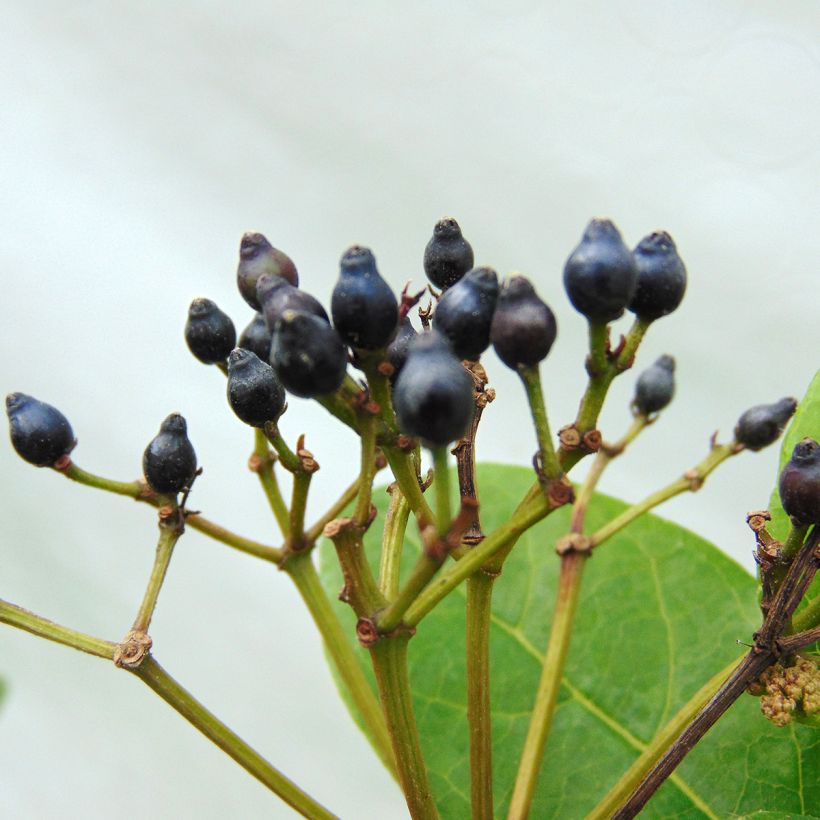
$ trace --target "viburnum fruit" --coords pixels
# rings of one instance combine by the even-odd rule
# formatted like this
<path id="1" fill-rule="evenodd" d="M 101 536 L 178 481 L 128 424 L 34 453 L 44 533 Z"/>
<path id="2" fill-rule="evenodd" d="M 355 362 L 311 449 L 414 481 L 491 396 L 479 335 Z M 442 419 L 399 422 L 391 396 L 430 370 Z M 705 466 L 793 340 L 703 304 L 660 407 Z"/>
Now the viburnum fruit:
<path id="1" fill-rule="evenodd" d="M 228 371 L 227 394 L 230 406 L 239 419 L 249 425 L 262 428 L 266 422 L 277 420 L 285 408 L 285 390 L 272 367 L 249 350 L 238 348 L 230 353 L 228 360 Z"/>
<path id="2" fill-rule="evenodd" d="M 297 396 L 310 398 L 333 392 L 339 387 L 344 379 L 347 363 L 347 349 L 334 329 L 324 320 L 312 314 L 287 309 L 277 322 L 274 331 L 271 352 L 271 363 L 287 391 Z"/>
<path id="3" fill-rule="evenodd" d="M 283 252 L 273 247 L 262 233 L 245 233 L 240 244 L 240 257 L 237 269 L 237 283 L 240 293 L 248 304 L 257 311 L 262 310 L 257 294 L 257 283 L 260 276 L 264 274 L 281 277 L 295 287 L 299 284 L 298 272 L 292 260 Z"/>
<path id="4" fill-rule="evenodd" d="M 195 357 L 205 364 L 215 364 L 224 361 L 236 344 L 236 334 L 233 322 L 213 301 L 205 298 L 198 298 L 193 300 L 189 308 L 187 321 L 185 327 L 185 338 L 189 348 Z"/>
<path id="5" fill-rule="evenodd" d="M 470 244 L 463 236 L 458 222 L 453 217 L 445 217 L 435 225 L 433 235 L 425 249 L 423 263 L 425 273 L 430 282 L 438 288 L 444 290 L 452 286 L 464 276 L 474 266 L 474 254 Z"/>
<path id="6" fill-rule="evenodd" d="M 183 416 L 174 412 L 162 422 L 158 434 L 149 444 L 143 453 L 143 471 L 146 479 L 151 488 L 158 493 L 167 494 L 175 494 L 190 487 L 196 473 L 197 461 L 194 449 L 187 435 L 187 424 Z"/>
<path id="7" fill-rule="evenodd" d="M 791 457 L 782 470 L 779 483 L 779 492 L 782 505 L 786 513 L 799 524 L 806 525 L 811 524 L 820 525 L 820 444 L 810 438 L 805 438 L 795 446 Z"/>
<path id="8" fill-rule="evenodd" d="M 309 293 L 294 286 L 281 277 L 264 274 L 259 277 L 257 284 L 257 293 L 261 305 L 261 309 L 268 327 L 272 333 L 278 320 L 286 310 L 290 310 L 309 313 L 322 319 L 325 323 L 329 323 L 329 318 L 324 308 L 318 300 Z"/>
<path id="9" fill-rule="evenodd" d="M 6 408 L 9 421 L 11 441 L 16 452 L 26 461 L 37 466 L 53 466 L 73 449 L 76 443 L 72 428 L 66 417 L 54 407 L 23 393 L 11 393 L 6 398 Z"/>
<path id="10" fill-rule="evenodd" d="M 663 355 L 654 362 L 651 366 L 641 373 L 636 383 L 633 407 L 637 412 L 646 415 L 658 412 L 667 406 L 673 398 L 675 385 L 674 381 L 675 361 L 673 357 L 668 355 Z"/>
<path id="11" fill-rule="evenodd" d="M 248 350 L 254 353 L 264 362 L 269 362 L 270 350 L 272 339 L 272 335 L 268 326 L 262 313 L 256 313 L 252 320 L 241 333 L 238 343 L 238 347 Z"/>
<path id="12" fill-rule="evenodd" d="M 637 269 L 633 255 L 624 243 L 619 231 L 611 221 L 603 219 L 593 219 L 586 228 L 581 241 L 567 260 L 564 270 L 564 284 L 572 305 L 592 323 L 606 323 L 619 318 L 634 296 L 637 284 Z"/>
<path id="13" fill-rule="evenodd" d="M 373 255 L 369 248 L 354 245 L 343 254 L 340 264 L 340 275 L 332 293 L 331 311 L 334 327 L 345 343 L 356 349 L 377 350 L 386 347 L 396 333 L 399 317 L 399 312 L 397 300 L 389 285 L 380 275 Z"/>
<path id="14" fill-rule="evenodd" d="M 492 268 L 480 267 L 472 270 L 443 294 L 436 307 L 433 322 L 435 329 L 447 337 L 457 357 L 469 360 L 477 360 L 490 344 L 490 329 L 499 293 L 498 276 Z"/>
<path id="15" fill-rule="evenodd" d="M 538 296 L 529 280 L 522 276 L 517 275 L 509 278 L 501 290 L 492 321 L 490 339 L 497 354 L 504 364 L 513 369 L 537 364 L 547 356 L 556 338 L 557 326 L 553 312 Z"/>
<path id="16" fill-rule="evenodd" d="M 794 398 L 786 397 L 772 404 L 754 406 L 741 415 L 734 430 L 736 440 L 750 450 L 757 451 L 771 444 L 776 440 L 795 411 L 798 403 Z"/>
<path id="17" fill-rule="evenodd" d="M 431 330 L 418 335 L 409 346 L 407 359 L 393 389 L 393 399 L 399 425 L 402 431 L 421 440 L 428 446 L 441 447 L 461 437 L 471 420 L 474 408 L 473 381 L 451 350 L 449 343 L 437 331 Z"/>
<path id="18" fill-rule="evenodd" d="M 674 311 L 682 301 L 686 289 L 687 275 L 685 266 L 677 251 L 675 243 L 671 236 L 663 231 L 657 231 L 642 239 L 633 252 L 637 273 L 637 286 L 633 297 L 627 307 L 641 319 L 649 321 L 655 320 Z"/>

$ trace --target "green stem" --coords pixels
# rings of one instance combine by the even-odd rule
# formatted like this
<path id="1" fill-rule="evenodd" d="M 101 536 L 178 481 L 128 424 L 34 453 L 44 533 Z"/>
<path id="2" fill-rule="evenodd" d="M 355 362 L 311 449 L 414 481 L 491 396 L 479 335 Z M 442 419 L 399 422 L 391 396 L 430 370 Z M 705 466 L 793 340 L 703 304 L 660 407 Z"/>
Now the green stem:
<path id="1" fill-rule="evenodd" d="M 649 326 L 650 322 L 636 318 L 625 339 L 624 346 L 616 358 L 612 359 L 606 355 L 606 347 L 608 343 L 608 331 L 606 326 L 590 325 L 590 374 L 588 384 L 580 405 L 575 425 L 581 435 L 596 428 L 598 418 L 610 385 L 618 375 L 631 367 L 638 348 Z"/>
<path id="2" fill-rule="evenodd" d="M 169 675 L 149 654 L 138 667 L 129 670 L 144 682 L 188 721 L 246 770 L 305 817 L 331 820 L 335 817 L 271 765 L 197 701 Z M 113 660 L 117 645 L 61 626 L 0 599 L 0 621 L 47 639 L 107 660 Z"/>
<path id="3" fill-rule="evenodd" d="M 297 454 L 293 452 L 279 432 L 278 426 L 273 422 L 267 422 L 264 428 L 264 434 L 272 445 L 278 454 L 283 467 L 291 473 L 296 474 L 302 470 L 302 460 Z"/>
<path id="4" fill-rule="evenodd" d="M 447 595 L 500 551 L 518 539 L 520 535 L 542 519 L 554 509 L 540 492 L 527 506 L 519 507 L 507 521 L 490 534 L 479 544 L 470 550 L 457 562 L 451 565 L 428 585 L 408 609 L 403 620 L 406 625 L 415 626 Z"/>
<path id="5" fill-rule="evenodd" d="M 586 820 L 607 820 L 634 790 L 656 763 L 716 692 L 722 684 L 745 658 L 745 652 L 719 672 L 700 688 L 674 716 L 664 728 L 654 736 L 651 742 L 596 807 L 587 816 Z"/>
<path id="6" fill-rule="evenodd" d="M 113 660 L 117 645 L 108 641 L 73 630 L 43 618 L 27 610 L 0 599 L 0 623 L 4 623 L 43 638 L 75 649 L 91 655 L 109 660 Z"/>
<path id="7" fill-rule="evenodd" d="M 282 557 L 281 551 L 274 547 L 240 536 L 202 516 L 198 513 L 189 513 L 186 520 L 186 525 L 203 533 L 218 541 L 239 551 L 273 563 L 278 563 Z M 149 489 L 145 483 L 140 481 L 126 482 L 115 481 L 87 472 L 71 462 L 67 468 L 58 471 L 70 479 L 87 486 L 125 496 L 156 507 L 159 503 L 156 495 Z"/>
<path id="8" fill-rule="evenodd" d="M 376 450 L 376 437 L 377 417 L 368 413 L 362 420 L 360 429 L 361 433 L 361 461 L 358 502 L 352 518 L 362 527 L 366 527 L 370 520 L 372 486 L 376 470 L 375 454 Z"/>
<path id="9" fill-rule="evenodd" d="M 492 593 L 495 578 L 479 571 L 467 580 L 466 637 L 467 671 L 467 705 L 470 746 L 471 799 L 472 817 L 478 820 L 493 820 L 493 804 L 492 727 L 490 689 L 490 634 Z"/>
<path id="10" fill-rule="evenodd" d="M 559 586 L 549 643 L 545 656 L 535 702 L 512 796 L 508 816 L 517 820 L 528 816 L 557 699 L 558 692 L 570 642 L 572 627 L 580 593 L 582 575 L 587 555 L 573 552 L 562 556 Z"/>
<path id="11" fill-rule="evenodd" d="M 412 698 L 407 671 L 407 646 L 410 635 L 403 633 L 392 637 L 379 640 L 371 646 L 370 651 L 386 719 L 399 772 L 399 777 L 411 817 L 415 820 L 434 820 L 438 814 L 428 779 L 413 709 Z"/>
<path id="12" fill-rule="evenodd" d="M 145 591 L 142 603 L 134 622 L 132 629 L 137 632 L 147 633 L 176 543 L 184 530 L 175 522 L 168 520 L 160 522 L 160 534 L 157 545 L 155 559 L 148 584 Z M 172 518 L 177 519 L 180 511 L 174 506 Z"/>
<path id="13" fill-rule="evenodd" d="M 387 769 L 395 774 L 395 766 L 390 738 L 378 700 L 366 678 L 349 639 L 322 586 L 309 554 L 305 553 L 291 557 L 282 567 L 291 577 L 308 609 L 338 672 L 368 729 L 368 734 L 378 755 Z"/>
<path id="14" fill-rule="evenodd" d="M 705 459 L 679 479 L 650 495 L 640 502 L 630 507 L 589 537 L 590 549 L 599 545 L 644 513 L 667 500 L 687 491 L 696 491 L 711 472 L 725 460 L 739 452 L 736 443 L 722 445 L 714 445 Z"/>
<path id="15" fill-rule="evenodd" d="M 289 530 L 285 546 L 285 552 L 297 552 L 308 548 L 311 543 L 306 540 L 304 526 L 308 493 L 313 473 L 309 471 L 302 470 L 294 474 L 289 522 Z"/>
<path id="16" fill-rule="evenodd" d="M 255 427 L 255 441 L 254 454 L 255 470 L 258 476 L 282 535 L 287 538 L 289 527 L 288 509 L 283 497 L 276 477 L 273 457 L 264 431 Z"/>
<path id="17" fill-rule="evenodd" d="M 332 820 L 333 815 L 270 764 L 209 711 L 166 672 L 152 657 L 148 657 L 132 672 L 197 729 L 243 768 L 304 817 Z"/>
<path id="18" fill-rule="evenodd" d="M 395 447 L 385 445 L 382 449 L 402 493 L 407 499 L 410 506 L 418 521 L 420 527 L 423 528 L 436 519 L 423 495 L 411 455 Z"/>
<path id="19" fill-rule="evenodd" d="M 820 595 L 816 595 L 804 608 L 793 616 L 792 631 L 796 633 L 813 628 L 820 625 Z"/>
<path id="20" fill-rule="evenodd" d="M 401 559 L 410 507 L 405 497 L 395 483 L 390 489 L 390 502 L 386 516 L 383 532 L 383 539 L 380 563 L 379 587 L 386 600 L 392 600 L 396 598 L 399 592 Z"/>
<path id="21" fill-rule="evenodd" d="M 452 519 L 450 499 L 449 472 L 447 463 L 448 457 L 448 451 L 446 446 L 432 448 L 432 453 L 434 468 L 434 484 L 436 503 L 436 511 L 437 531 L 440 538 L 444 538 L 448 533 Z"/>
<path id="22" fill-rule="evenodd" d="M 546 409 L 538 364 L 532 366 L 519 368 L 519 374 L 524 384 L 537 437 L 541 467 L 546 477 L 551 480 L 559 477 L 563 473 L 553 445 Z"/>
<path id="23" fill-rule="evenodd" d="M 376 623 L 380 632 L 384 634 L 390 633 L 399 626 L 405 614 L 440 568 L 444 560 L 444 554 L 432 554 L 424 549 L 407 580 L 393 601 L 376 616 Z"/>
<path id="24" fill-rule="evenodd" d="M 339 517 L 358 494 L 361 479 L 357 477 L 343 492 L 337 500 L 305 533 L 305 540 L 307 544 L 313 544 L 321 536 L 326 525 L 331 521 Z"/>

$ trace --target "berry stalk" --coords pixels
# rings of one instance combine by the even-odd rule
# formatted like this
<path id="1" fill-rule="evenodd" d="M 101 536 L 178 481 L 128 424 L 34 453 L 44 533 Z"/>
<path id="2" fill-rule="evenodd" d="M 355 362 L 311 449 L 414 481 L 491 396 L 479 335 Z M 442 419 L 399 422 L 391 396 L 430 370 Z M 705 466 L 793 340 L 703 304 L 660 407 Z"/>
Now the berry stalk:
<path id="1" fill-rule="evenodd" d="M 287 538 L 289 530 L 289 519 L 287 507 L 283 497 L 276 477 L 274 464 L 276 458 L 270 448 L 264 432 L 259 428 L 255 428 L 255 446 L 250 462 L 251 469 L 256 472 L 278 526 L 283 537 Z"/>
<path id="2" fill-rule="evenodd" d="M 410 511 L 408 502 L 395 483 L 388 488 L 390 500 L 384 524 L 382 546 L 380 561 L 379 588 L 387 600 L 394 600 L 398 596 L 400 580 L 400 567 L 406 529 Z"/>
<path id="3" fill-rule="evenodd" d="M 519 366 L 518 371 L 524 384 L 536 432 L 538 442 L 540 467 L 544 475 L 549 481 L 559 478 L 562 473 L 562 469 L 553 446 L 541 382 L 539 365 L 535 364 L 530 366 Z"/>

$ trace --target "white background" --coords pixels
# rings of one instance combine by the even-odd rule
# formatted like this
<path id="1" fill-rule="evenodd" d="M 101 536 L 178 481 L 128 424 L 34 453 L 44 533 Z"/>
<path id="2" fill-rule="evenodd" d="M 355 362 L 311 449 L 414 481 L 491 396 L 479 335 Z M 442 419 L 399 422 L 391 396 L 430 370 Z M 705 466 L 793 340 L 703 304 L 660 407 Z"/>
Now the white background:
<path id="1" fill-rule="evenodd" d="M 579 2 L 377 3 L 69 3 L 5 3 L 0 49 L 0 274 L 3 282 L 2 391 L 26 391 L 63 409 L 78 435 L 77 463 L 115 478 L 137 478 L 143 448 L 169 411 L 184 413 L 204 471 L 192 506 L 254 538 L 275 539 L 262 496 L 244 466 L 251 437 L 226 406 L 222 376 L 192 359 L 181 337 L 187 306 L 193 296 L 210 296 L 243 327 L 251 315 L 233 286 L 237 249 L 242 232 L 259 229 L 297 261 L 304 286 L 327 303 L 341 252 L 354 241 L 372 246 L 383 274 L 398 290 L 409 277 L 421 283 L 421 254 L 436 219 L 450 213 L 459 219 L 480 263 L 528 274 L 559 317 L 559 339 L 543 370 L 554 428 L 572 419 L 584 381 L 585 324 L 566 301 L 559 274 L 590 217 L 611 216 L 632 245 L 656 227 L 671 231 L 690 270 L 689 292 L 680 310 L 651 329 L 639 365 L 671 352 L 678 360 L 678 397 L 662 419 L 604 479 L 602 489 L 635 501 L 700 459 L 715 428 L 726 438 L 745 407 L 803 391 L 817 366 L 820 142 L 820 22 L 816 2 Z M 18 818 L 198 818 L 291 816 L 288 810 L 135 680 L 104 663 L 4 628 L 0 632 L 0 672 L 10 687 L 0 718 L 0 816 Z M 157 655 L 177 678 L 275 763 L 343 817 L 401 818 L 404 802 L 338 704 L 315 634 L 287 578 L 190 531 L 178 547 L 152 630 Z M 85 489 L 22 463 L 8 446 L 0 448 L 3 487 L 0 596 L 79 629 L 117 640 L 133 619 L 152 560 L 156 524 L 146 508 Z M 752 569 L 745 512 L 766 505 L 777 462 L 775 449 L 741 456 L 722 467 L 700 494 L 670 502 L 664 514 L 701 532 Z M 320 464 L 310 511 L 315 516 L 353 476 L 358 462 L 354 440 L 311 403 L 293 399 L 282 429 L 291 439 L 304 430 Z M 500 397 L 485 415 L 479 442 L 481 458 L 527 465 L 535 446 L 520 385 L 490 353 L 486 362 Z M 634 375 L 614 387 L 601 427 L 610 439 L 624 431 Z"/>

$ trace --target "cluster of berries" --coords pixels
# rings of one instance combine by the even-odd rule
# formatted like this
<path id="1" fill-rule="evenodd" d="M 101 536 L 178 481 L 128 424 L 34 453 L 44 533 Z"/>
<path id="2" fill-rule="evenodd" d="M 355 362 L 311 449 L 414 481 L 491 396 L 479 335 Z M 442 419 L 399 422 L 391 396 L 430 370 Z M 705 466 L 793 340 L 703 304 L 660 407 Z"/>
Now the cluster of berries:
<path id="1" fill-rule="evenodd" d="M 201 362 L 219 365 L 228 375 L 227 398 L 238 418 L 255 428 L 276 422 L 285 408 L 286 392 L 309 399 L 336 392 L 347 378 L 347 365 L 375 356 L 388 368 L 397 423 L 402 432 L 436 448 L 462 437 L 474 413 L 474 383 L 461 361 L 477 361 L 491 344 L 504 365 L 518 371 L 535 366 L 548 355 L 557 335 L 556 318 L 526 277 L 514 275 L 501 285 L 494 269 L 474 265 L 473 250 L 453 218 L 439 220 L 424 253 L 423 265 L 437 303 L 431 322 L 423 317 L 424 331 L 418 334 L 407 313 L 418 297 L 398 299 L 380 274 L 371 250 L 354 245 L 341 257 L 340 274 L 332 294 L 330 317 L 317 299 L 299 287 L 299 276 L 294 262 L 258 232 L 242 237 L 237 275 L 238 291 L 257 313 L 238 339 L 232 320 L 209 299 L 195 299 L 190 306 L 184 334 L 189 348 Z M 631 310 L 641 322 L 649 323 L 676 310 L 686 290 L 686 270 L 671 237 L 666 232 L 653 232 L 630 251 L 612 221 L 593 219 L 565 264 L 563 281 L 571 303 L 593 325 L 604 325 Z M 54 466 L 67 457 L 76 442 L 70 425 L 59 410 L 17 392 L 6 399 L 13 443 L 21 457 L 40 466 Z M 163 422 L 159 433 L 144 453 L 144 472 L 155 491 L 172 494 L 190 486 L 198 464 L 182 417 L 174 413 Z M 804 442 L 797 449 L 783 480 L 784 506 L 801 520 L 820 521 L 820 447 Z M 753 408 L 741 417 L 734 432 L 737 443 L 755 451 L 775 441 L 795 409 L 793 398 Z M 635 413 L 654 415 L 672 401 L 675 360 L 665 354 L 638 378 L 633 406 Z"/>

